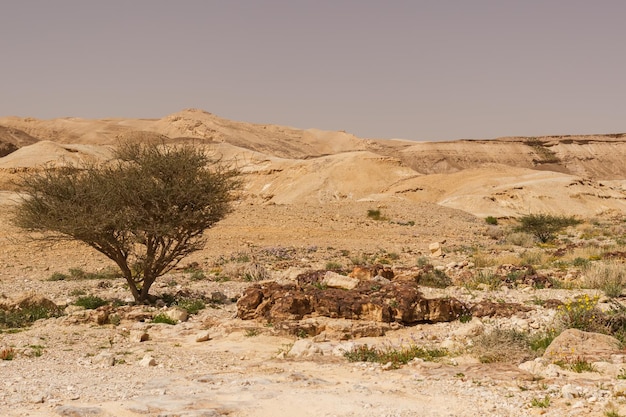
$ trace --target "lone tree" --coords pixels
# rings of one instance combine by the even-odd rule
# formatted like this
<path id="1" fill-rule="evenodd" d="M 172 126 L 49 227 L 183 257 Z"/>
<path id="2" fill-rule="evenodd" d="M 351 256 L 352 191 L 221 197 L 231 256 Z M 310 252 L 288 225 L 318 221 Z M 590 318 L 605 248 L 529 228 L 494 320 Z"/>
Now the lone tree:
<path id="1" fill-rule="evenodd" d="M 553 239 L 557 233 L 570 226 L 574 226 L 582 222 L 581 221 L 571 216 L 553 215 L 541 213 L 543 214 L 530 214 L 519 218 L 520 225 L 515 228 L 515 230 L 532 234 L 541 242 L 545 243 Z"/>
<path id="2" fill-rule="evenodd" d="M 25 176 L 22 181 L 22 188 L 27 194 L 17 209 L 14 221 L 16 225 L 31 231 L 54 232 L 53 237 L 82 241 L 114 261 L 120 269 L 129 286 L 136 303 L 148 303 L 156 300 L 148 292 L 157 278 L 171 270 L 187 255 L 202 248 L 205 242 L 203 233 L 228 214 L 240 184 L 238 171 L 208 156 L 201 150 L 191 145 L 159 146 L 128 142 L 120 144 L 116 152 L 117 159 L 103 163 L 58 167 L 48 166 L 38 173 Z"/>

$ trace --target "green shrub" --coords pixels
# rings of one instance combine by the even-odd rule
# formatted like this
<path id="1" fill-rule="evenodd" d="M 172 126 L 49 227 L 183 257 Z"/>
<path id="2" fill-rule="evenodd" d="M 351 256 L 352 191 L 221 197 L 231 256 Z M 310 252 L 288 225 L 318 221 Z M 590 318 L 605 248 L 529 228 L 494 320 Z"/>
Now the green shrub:
<path id="1" fill-rule="evenodd" d="M 83 307 L 86 309 L 96 309 L 107 304 L 107 301 L 97 296 L 89 295 L 87 296 L 83 296 L 78 298 L 74 303 L 77 306 Z"/>
<path id="2" fill-rule="evenodd" d="M 160 314 L 155 315 L 152 320 L 153 323 L 159 323 L 171 325 L 176 325 L 177 321 L 169 317 L 167 314 L 163 313 L 158 313 Z"/>
<path id="3" fill-rule="evenodd" d="M 51 308 L 41 305 L 32 305 L 14 309 L 6 310 L 0 309 L 0 328 L 11 329 L 26 327 L 38 320 L 61 316 L 61 311 L 57 308 Z"/>
<path id="4" fill-rule="evenodd" d="M 550 398 L 547 394 L 543 399 L 537 399 L 535 398 L 531 400 L 531 406 L 533 407 L 544 408 L 548 408 L 550 405 Z"/>
<path id="5" fill-rule="evenodd" d="M 498 223 L 498 219 L 492 216 L 488 216 L 485 218 L 485 222 L 490 225 L 497 225 Z"/>
<path id="6" fill-rule="evenodd" d="M 586 331 L 606 333 L 605 325 L 602 322 L 602 312 L 598 309 L 597 305 L 599 298 L 590 296 L 586 294 L 577 297 L 573 300 L 567 302 L 558 307 L 558 317 L 563 328 L 573 328 Z"/>
<path id="7" fill-rule="evenodd" d="M 383 215 L 379 209 L 369 209 L 367 212 L 367 217 L 373 220 L 379 221 L 382 220 L 387 220 L 387 218 Z"/>
<path id="8" fill-rule="evenodd" d="M 339 263 L 331 261 L 330 261 L 326 263 L 325 269 L 329 271 L 337 271 L 342 269 L 342 265 Z"/>
<path id="9" fill-rule="evenodd" d="M 520 224 L 514 231 L 529 233 L 536 237 L 540 242 L 545 243 L 553 239 L 557 233 L 563 230 L 567 227 L 576 225 L 581 223 L 581 221 L 571 216 L 544 214 L 531 214 L 518 218 Z"/>
<path id="10" fill-rule="evenodd" d="M 442 288 L 446 288 L 452 285 L 452 280 L 443 270 L 433 269 L 424 273 L 419 276 L 419 284 L 427 287 Z"/>
<path id="11" fill-rule="evenodd" d="M 48 279 L 48 281 L 59 281 L 66 280 L 70 277 L 67 275 L 62 273 L 56 272 L 54 272 Z"/>
<path id="12" fill-rule="evenodd" d="M 192 298 L 185 298 L 177 301 L 176 304 L 185 310 L 190 314 L 196 314 L 202 309 L 206 308 L 206 304 L 202 299 Z"/>
<path id="13" fill-rule="evenodd" d="M 582 358 L 578 358 L 573 361 L 569 363 L 569 367 L 572 371 L 577 373 L 590 372 L 597 372 L 597 370 L 595 366 L 590 362 Z"/>
<path id="14" fill-rule="evenodd" d="M 391 346 L 387 346 L 380 348 L 372 347 L 366 344 L 357 346 L 343 354 L 351 362 L 374 362 L 384 364 L 391 363 L 393 368 L 397 368 L 401 365 L 406 364 L 411 360 L 415 358 L 419 358 L 428 361 L 432 361 L 447 355 L 449 353 L 444 349 L 432 349 L 426 348 L 413 344 L 406 346 L 395 347 Z"/>

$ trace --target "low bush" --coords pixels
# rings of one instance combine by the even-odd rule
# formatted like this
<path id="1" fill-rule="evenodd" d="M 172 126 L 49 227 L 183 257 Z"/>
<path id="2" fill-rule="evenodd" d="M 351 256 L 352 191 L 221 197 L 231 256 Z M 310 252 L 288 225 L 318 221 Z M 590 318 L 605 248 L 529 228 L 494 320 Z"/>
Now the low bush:
<path id="1" fill-rule="evenodd" d="M 518 364 L 538 356 L 538 353 L 533 351 L 528 333 L 512 329 L 505 329 L 496 327 L 489 332 L 479 336 L 473 339 L 472 354 L 478 358 L 483 363 L 506 362 Z"/>
<path id="2" fill-rule="evenodd" d="M 413 344 L 407 346 L 393 347 L 395 346 L 373 347 L 365 344 L 356 346 L 351 350 L 344 353 L 344 356 L 351 362 L 372 362 L 384 364 L 391 363 L 392 368 L 396 369 L 402 365 L 406 364 L 414 358 L 419 358 L 429 362 L 445 356 L 449 353 L 444 349 L 434 349 L 426 348 Z"/>
<path id="3" fill-rule="evenodd" d="M 622 263 L 614 262 L 597 262 L 586 268 L 585 277 L 582 283 L 589 288 L 599 289 L 603 291 L 607 297 L 614 298 L 620 296 L 624 287 L 626 284 L 626 269 Z"/>
<path id="4" fill-rule="evenodd" d="M 174 325 L 178 322 L 167 315 L 164 313 L 160 313 L 156 315 L 155 315 L 152 320 L 153 323 L 159 323 L 171 325 Z"/>
<path id="5" fill-rule="evenodd" d="M 446 288 L 452 285 L 452 280 L 444 271 L 436 269 L 431 270 L 423 273 L 419 276 L 419 284 L 423 286 L 429 287 L 440 288 Z"/>
<path id="6" fill-rule="evenodd" d="M 87 296 L 83 296 L 78 298 L 74 303 L 77 306 L 83 307 L 86 309 L 96 309 L 107 304 L 107 301 L 97 296 L 89 295 Z"/>
<path id="7" fill-rule="evenodd" d="M 185 310 L 190 314 L 196 314 L 202 309 L 206 308 L 206 304 L 202 299 L 194 298 L 184 298 L 176 301 L 176 305 L 177 305 Z"/>
<path id="8" fill-rule="evenodd" d="M 57 308 L 51 308 L 41 305 L 33 305 L 20 308 L 10 309 L 6 310 L 0 309 L 0 329 L 13 329 L 26 327 L 38 320 L 61 316 L 61 311 Z"/>
<path id="9" fill-rule="evenodd" d="M 538 241 L 545 243 L 555 238 L 556 234 L 568 227 L 576 225 L 581 223 L 581 221 L 572 216 L 555 215 L 540 213 L 542 214 L 530 214 L 519 218 L 520 225 L 514 229 L 519 232 L 531 233 Z"/>
<path id="10" fill-rule="evenodd" d="M 485 218 L 485 222 L 490 225 L 497 225 L 498 223 L 498 219 L 492 216 L 488 216 Z"/>
<path id="11" fill-rule="evenodd" d="M 379 221 L 383 220 L 387 220 L 387 219 L 381 212 L 381 210 L 377 209 L 369 209 L 367 212 L 367 217 L 373 220 Z"/>

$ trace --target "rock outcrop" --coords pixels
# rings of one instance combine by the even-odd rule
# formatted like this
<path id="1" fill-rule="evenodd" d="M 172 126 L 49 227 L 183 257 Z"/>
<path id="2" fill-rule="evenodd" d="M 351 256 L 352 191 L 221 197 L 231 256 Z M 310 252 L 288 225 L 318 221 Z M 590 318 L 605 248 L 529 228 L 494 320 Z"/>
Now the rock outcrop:
<path id="1" fill-rule="evenodd" d="M 262 319 L 272 323 L 293 320 L 300 320 L 306 317 L 319 316 L 334 318 L 383 322 L 389 323 L 394 322 L 405 325 L 427 322 L 442 322 L 454 320 L 467 312 L 467 306 L 453 298 L 444 298 L 428 299 L 423 297 L 415 282 L 401 281 L 384 284 L 374 281 L 362 281 L 352 290 L 311 286 L 282 285 L 275 282 L 260 283 L 248 287 L 237 303 L 238 317 L 245 320 L 254 319 Z"/>

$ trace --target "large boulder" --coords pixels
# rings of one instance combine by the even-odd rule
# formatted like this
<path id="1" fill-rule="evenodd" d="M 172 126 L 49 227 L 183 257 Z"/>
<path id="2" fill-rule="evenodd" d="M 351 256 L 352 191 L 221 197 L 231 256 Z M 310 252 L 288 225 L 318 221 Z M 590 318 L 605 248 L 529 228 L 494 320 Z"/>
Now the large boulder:
<path id="1" fill-rule="evenodd" d="M 586 332 L 576 329 L 567 329 L 554 339 L 544 353 L 543 357 L 551 361 L 563 360 L 567 361 L 580 359 L 594 361 L 609 360 L 612 354 L 620 353 L 620 342 L 615 338 L 608 335 L 590 332 Z"/>

